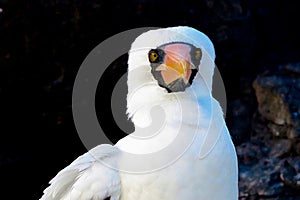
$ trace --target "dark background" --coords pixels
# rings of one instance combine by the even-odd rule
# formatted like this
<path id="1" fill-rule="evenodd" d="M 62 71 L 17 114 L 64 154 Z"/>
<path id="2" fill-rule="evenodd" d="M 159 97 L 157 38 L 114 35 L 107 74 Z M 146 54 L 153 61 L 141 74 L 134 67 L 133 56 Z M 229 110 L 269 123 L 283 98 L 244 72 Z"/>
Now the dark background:
<path id="1" fill-rule="evenodd" d="M 300 55 L 299 6 L 294 1 L 284 0 L 197 0 L 173 1 L 143 0 L 113 1 L 88 0 L 0 0 L 0 137 L 0 168 L 1 196 L 9 195 L 9 199 L 37 199 L 41 197 L 43 190 L 47 187 L 47 183 L 57 172 L 86 151 L 77 134 L 72 118 L 71 101 L 73 84 L 77 71 L 84 59 L 92 49 L 105 39 L 119 32 L 138 27 L 165 27 L 183 25 L 191 26 L 203 32 L 209 36 L 215 45 L 217 58 L 216 63 L 223 77 L 228 98 L 229 106 L 228 113 L 230 113 L 230 103 L 241 98 L 249 108 L 249 112 L 253 113 L 256 108 L 256 102 L 252 87 L 252 83 L 256 76 L 266 70 L 274 70 L 280 65 L 292 62 L 300 62 Z M 125 71 L 116 69 L 107 73 L 101 84 L 106 85 L 108 94 L 102 91 L 97 94 L 99 101 L 108 102 L 109 92 L 109 86 Z M 251 132 L 250 126 L 241 134 L 233 134 L 233 142 L 237 145 L 248 139 Z M 126 65 L 126 55 L 112 65 Z M 226 119 L 230 129 L 235 125 L 229 114 Z M 110 118 L 101 116 L 106 124 L 113 123 Z M 111 133 L 119 132 L 117 128 L 112 128 Z"/>

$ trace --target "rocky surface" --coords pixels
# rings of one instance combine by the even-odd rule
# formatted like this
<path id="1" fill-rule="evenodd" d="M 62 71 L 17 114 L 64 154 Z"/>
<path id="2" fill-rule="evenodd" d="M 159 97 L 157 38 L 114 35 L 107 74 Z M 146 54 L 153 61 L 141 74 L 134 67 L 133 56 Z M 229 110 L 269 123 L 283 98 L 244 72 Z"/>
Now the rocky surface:
<path id="1" fill-rule="evenodd" d="M 299 134 L 299 124 L 300 120 L 299 116 L 300 86 L 300 77 L 299 71 L 300 67 L 298 63 L 294 63 L 278 67 L 278 70 L 272 72 L 268 71 L 259 75 L 253 83 L 258 104 L 257 112 L 254 114 L 252 124 L 252 134 L 249 140 L 237 146 L 237 150 L 240 168 L 240 199 L 262 199 L 266 198 L 283 199 L 300 199 L 300 173 Z"/>

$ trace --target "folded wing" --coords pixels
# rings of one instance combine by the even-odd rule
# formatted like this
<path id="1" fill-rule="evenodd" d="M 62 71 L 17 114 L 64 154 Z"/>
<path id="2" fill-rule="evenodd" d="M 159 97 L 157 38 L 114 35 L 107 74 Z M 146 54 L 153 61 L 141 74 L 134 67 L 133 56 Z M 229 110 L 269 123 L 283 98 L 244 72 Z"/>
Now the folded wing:
<path id="1" fill-rule="evenodd" d="M 106 200 L 104 199 L 118 200 L 120 196 L 121 185 L 120 180 L 119 172 L 109 166 L 115 166 L 118 157 L 119 149 L 115 146 L 107 145 L 99 145 L 83 155 L 79 157 L 68 166 L 59 172 L 50 182 L 50 186 L 44 190 L 44 194 L 40 200 L 75 200 L 79 199 L 84 200 Z"/>

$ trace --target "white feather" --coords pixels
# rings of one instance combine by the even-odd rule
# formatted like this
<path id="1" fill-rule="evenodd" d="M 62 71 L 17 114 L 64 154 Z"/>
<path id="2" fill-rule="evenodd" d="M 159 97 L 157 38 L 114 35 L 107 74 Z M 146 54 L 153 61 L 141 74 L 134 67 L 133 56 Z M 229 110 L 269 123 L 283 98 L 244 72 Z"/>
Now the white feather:
<path id="1" fill-rule="evenodd" d="M 112 200 L 151 200 L 155 199 L 170 200 L 194 199 L 201 200 L 238 200 L 238 189 L 237 162 L 236 153 L 224 120 L 222 111 L 218 102 L 211 95 L 215 54 L 213 44 L 206 35 L 190 27 L 175 27 L 149 31 L 139 36 L 133 43 L 129 54 L 127 113 L 134 123 L 136 129 L 134 133 L 120 140 L 115 146 L 103 145 L 96 147 L 76 160 L 70 165 L 58 173 L 44 193 L 42 200 L 59 199 L 77 200 L 103 199 L 110 196 Z M 182 42 L 192 44 L 202 50 L 202 56 L 199 68 L 192 85 L 183 92 L 169 93 L 158 85 L 157 81 L 153 78 L 147 55 L 149 50 L 164 44 L 174 42 Z M 175 143 L 174 151 L 141 162 L 137 160 L 130 164 L 126 158 L 126 153 L 137 155 L 156 153 L 161 151 Z M 175 160 L 161 168 L 144 173 L 131 173 L 125 170 L 127 164 L 138 167 L 145 166 L 151 169 L 157 167 L 153 159 L 163 162 L 176 156 Z M 156 134 L 146 139 L 139 139 L 135 134 L 141 130 L 148 134 L 153 130 L 148 127 L 158 120 L 163 119 L 163 125 Z M 187 144 L 190 144 L 178 158 L 176 150 Z M 153 115 L 152 111 L 158 106 L 161 108 L 157 115 Z M 117 170 L 111 169 L 102 163 L 114 166 Z M 177 142 L 178 134 L 185 135 Z"/>
<path id="2" fill-rule="evenodd" d="M 118 153 L 118 148 L 114 147 L 110 145 L 99 145 L 87 153 L 81 156 L 64 169 L 59 172 L 50 182 L 51 185 L 44 191 L 44 194 L 41 200 L 56 200 L 63 199 L 70 200 L 81 199 L 86 200 L 93 199 L 97 199 L 101 200 L 107 197 L 112 196 L 112 198 L 119 199 L 120 193 L 120 177 L 118 171 L 109 167 L 102 163 L 109 163 L 113 166 L 117 159 Z"/>

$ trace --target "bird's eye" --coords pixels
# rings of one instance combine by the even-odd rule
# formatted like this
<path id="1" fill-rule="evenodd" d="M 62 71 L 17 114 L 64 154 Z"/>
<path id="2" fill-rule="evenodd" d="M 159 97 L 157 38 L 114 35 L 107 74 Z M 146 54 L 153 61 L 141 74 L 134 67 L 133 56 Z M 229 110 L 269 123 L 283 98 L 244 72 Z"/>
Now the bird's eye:
<path id="1" fill-rule="evenodd" d="M 157 52 L 152 51 L 150 52 L 149 53 L 149 58 L 150 62 L 154 62 L 157 61 L 158 57 L 159 56 Z"/>
<path id="2" fill-rule="evenodd" d="M 197 49 L 195 52 L 195 58 L 198 60 L 200 60 L 202 56 L 202 53 L 200 49 Z"/>

